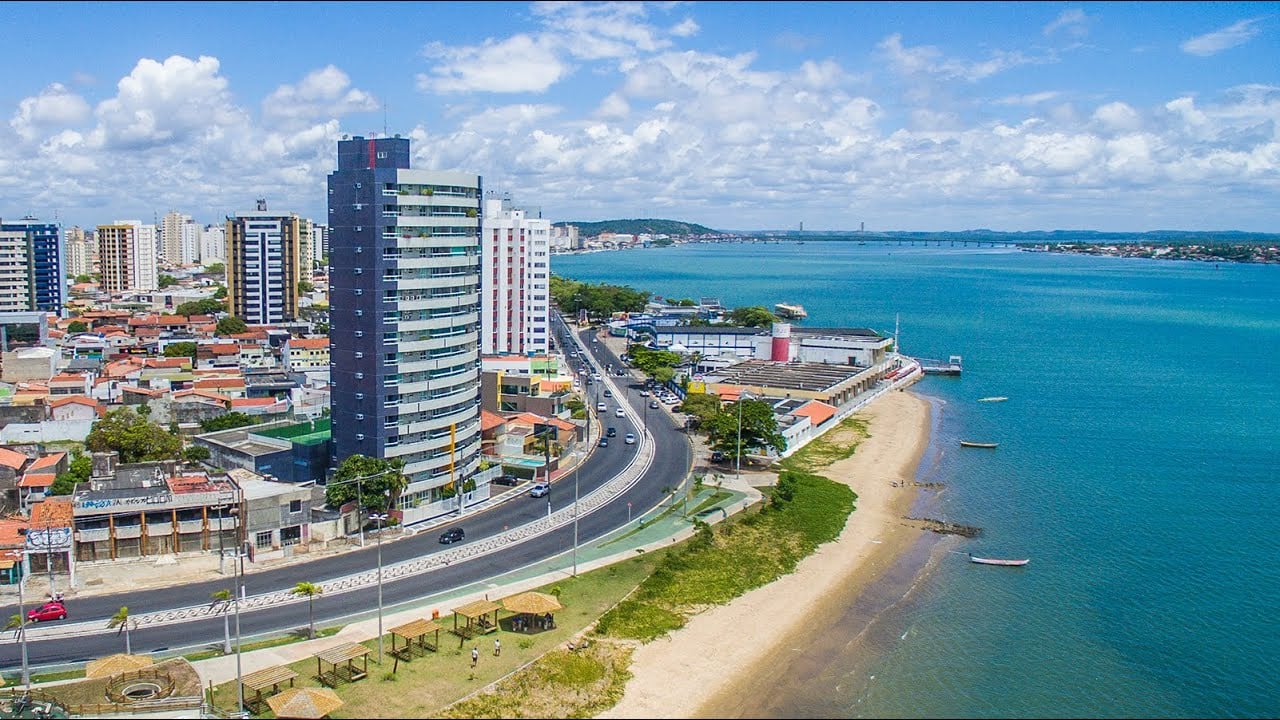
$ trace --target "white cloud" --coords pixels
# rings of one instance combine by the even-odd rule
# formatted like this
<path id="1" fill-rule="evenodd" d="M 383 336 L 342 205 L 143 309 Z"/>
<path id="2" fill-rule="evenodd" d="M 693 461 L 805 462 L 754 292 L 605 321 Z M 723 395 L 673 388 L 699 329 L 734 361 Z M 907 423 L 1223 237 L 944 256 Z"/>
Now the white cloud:
<path id="1" fill-rule="evenodd" d="M 439 93 L 486 92 L 544 92 L 568 73 L 569 67 L 558 58 L 554 50 L 546 40 L 526 34 L 520 34 L 501 41 L 488 39 L 482 45 L 451 48 L 438 43 L 431 44 L 423 51 L 427 58 L 442 61 L 427 73 L 417 75 L 418 89 Z"/>
<path id="2" fill-rule="evenodd" d="M 895 70 L 902 75 L 931 75 L 946 79 L 959 79 L 975 82 L 1020 65 L 1044 62 L 1044 60 L 1028 57 L 1017 51 L 1010 52 L 999 50 L 993 51 L 988 59 L 980 61 L 969 61 L 945 57 L 940 49 L 933 46 L 922 46 L 908 47 L 903 45 L 901 33 L 894 33 L 877 44 L 877 49 Z"/>
<path id="3" fill-rule="evenodd" d="M 691 37 L 700 31 L 700 27 L 697 22 L 691 18 L 687 18 L 676 25 L 670 28 L 669 32 L 674 36 L 684 38 Z"/>
<path id="4" fill-rule="evenodd" d="M 219 74 L 220 62 L 214 57 L 202 56 L 195 61 L 175 54 L 162 63 L 148 58 L 141 59 L 130 74 L 118 81 L 116 97 L 100 102 L 95 111 L 99 122 L 96 137 L 109 146 L 144 147 L 187 139 L 194 134 L 245 123 L 244 112 L 232 104 L 227 80 Z"/>
<path id="5" fill-rule="evenodd" d="M 1240 21 L 1221 29 L 1191 38 L 1183 42 L 1180 47 L 1186 53 L 1203 57 L 1211 56 L 1220 52 L 1246 43 L 1258 34 L 1260 30 L 1255 26 L 1259 19 L 1249 19 Z"/>
<path id="6" fill-rule="evenodd" d="M 1051 36 L 1060 30 L 1073 37 L 1082 37 L 1088 34 L 1088 24 L 1092 19 L 1079 8 L 1071 8 L 1062 11 L 1054 20 L 1043 27 L 1042 32 L 1045 36 Z"/>
<path id="7" fill-rule="evenodd" d="M 1058 91 L 1041 91 L 1041 92 L 1019 95 L 1006 96 L 993 101 L 998 105 L 1023 106 L 1032 106 L 1041 104 L 1060 97 L 1062 93 Z"/>
<path id="8" fill-rule="evenodd" d="M 1093 114 L 1093 119 L 1099 123 L 1103 128 L 1113 131 L 1129 131 L 1138 129 L 1141 125 L 1141 119 L 1136 111 L 1126 103 L 1120 102 L 1112 102 L 1099 107 Z"/>
<path id="9" fill-rule="evenodd" d="M 323 116 L 334 117 L 354 112 L 377 110 L 379 105 L 372 95 L 360 89 L 352 88 L 349 76 L 333 64 L 307 74 L 297 85 L 282 84 L 262 102 L 264 116 L 271 119 L 280 120 L 311 119 Z"/>
<path id="10" fill-rule="evenodd" d="M 626 99 L 617 93 L 611 93 L 601 101 L 594 114 L 598 118 L 607 119 L 614 118 L 612 119 L 625 118 L 631 111 L 630 106 Z"/>
<path id="11" fill-rule="evenodd" d="M 35 139 L 45 130 L 79 124 L 88 119 L 91 113 L 88 103 L 81 97 L 59 83 L 53 83 L 40 92 L 37 96 L 25 98 L 20 101 L 17 111 L 10 121 L 10 125 L 23 140 L 30 141 Z"/>

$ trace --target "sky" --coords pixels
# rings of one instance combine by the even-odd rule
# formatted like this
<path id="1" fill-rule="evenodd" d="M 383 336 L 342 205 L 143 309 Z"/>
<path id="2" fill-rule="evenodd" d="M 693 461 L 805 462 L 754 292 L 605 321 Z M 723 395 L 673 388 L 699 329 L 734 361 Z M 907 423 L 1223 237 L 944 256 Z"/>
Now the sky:
<path id="1" fill-rule="evenodd" d="M 0 219 L 32 215 L 86 228 L 120 219 L 150 220 L 174 209 L 211 224 L 266 198 L 270 209 L 290 210 L 324 222 L 327 183 L 341 136 L 398 134 L 411 139 L 412 167 L 480 173 L 485 186 L 560 222 L 646 217 L 694 221 L 716 229 L 897 230 L 1280 230 L 1280 3 L 468 3 L 44 3 L 0 3 L 5 62 L 0 63 Z"/>

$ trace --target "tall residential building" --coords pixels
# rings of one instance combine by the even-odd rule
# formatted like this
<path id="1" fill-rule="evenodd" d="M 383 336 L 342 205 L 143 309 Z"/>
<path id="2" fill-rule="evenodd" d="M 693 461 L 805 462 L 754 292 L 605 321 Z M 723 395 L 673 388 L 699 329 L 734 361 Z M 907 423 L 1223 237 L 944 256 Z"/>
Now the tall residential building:
<path id="1" fill-rule="evenodd" d="M 172 210 L 164 216 L 160 229 L 160 253 L 163 260 L 175 265 L 184 265 L 196 262 L 199 255 L 200 227 L 196 224 L 191 216 Z"/>
<path id="2" fill-rule="evenodd" d="M 23 270 L 25 277 L 21 284 L 29 287 L 28 305 L 20 309 L 51 312 L 63 315 L 66 286 L 62 258 L 61 229 L 56 223 L 46 222 L 29 216 L 18 220 L 0 221 L 0 232 L 11 236 L 4 244 L 12 251 L 17 244 L 22 246 L 20 253 L 27 265 Z M 16 257 L 10 256 L 5 264 L 16 262 Z"/>
<path id="3" fill-rule="evenodd" d="M 156 263 L 156 229 L 154 225 L 145 225 L 137 220 L 116 220 L 111 225 L 98 225 L 97 232 L 102 289 L 109 293 L 119 293 L 127 291 L 146 291 L 158 289 L 158 275 Z"/>
<path id="4" fill-rule="evenodd" d="M 300 249 L 299 253 L 301 278 L 310 280 L 317 263 L 313 259 L 315 247 L 319 240 L 317 234 L 321 227 L 308 218 L 302 218 L 300 222 Z"/>
<path id="5" fill-rule="evenodd" d="M 96 246 L 92 237 L 92 231 L 86 232 L 78 226 L 74 226 L 67 231 L 64 252 L 66 264 L 66 272 L 73 277 L 93 274 L 96 260 Z"/>
<path id="6" fill-rule="evenodd" d="M 200 234 L 199 249 L 199 262 L 205 265 L 216 263 L 225 263 L 227 258 L 226 245 L 226 225 L 206 225 Z"/>
<path id="7" fill-rule="evenodd" d="M 328 225 L 317 223 L 313 225 L 314 232 L 312 246 L 313 268 L 322 268 L 325 259 L 329 253 Z"/>
<path id="8" fill-rule="evenodd" d="M 227 219 L 227 285 L 231 313 L 250 324 L 267 324 L 295 320 L 298 312 L 298 282 L 302 277 L 299 273 L 300 219 L 297 214 L 268 211 L 265 200 L 257 200 L 257 210 L 241 212 Z"/>
<path id="9" fill-rule="evenodd" d="M 481 329 L 481 353 L 486 354 L 546 354 L 549 350 L 549 259 L 550 221 L 540 217 L 540 212 L 518 208 L 508 199 L 485 197 L 481 237 L 482 286 Z"/>
<path id="10" fill-rule="evenodd" d="M 480 266 L 478 254 L 481 177 L 464 172 L 411 170 L 409 139 L 356 137 L 338 142 L 338 168 L 328 176 L 330 283 L 332 433 L 335 455 L 340 460 L 352 454 L 402 460 L 410 483 L 398 502 L 408 523 L 458 508 L 451 496 L 479 468 L 480 448 L 478 347 Z"/>

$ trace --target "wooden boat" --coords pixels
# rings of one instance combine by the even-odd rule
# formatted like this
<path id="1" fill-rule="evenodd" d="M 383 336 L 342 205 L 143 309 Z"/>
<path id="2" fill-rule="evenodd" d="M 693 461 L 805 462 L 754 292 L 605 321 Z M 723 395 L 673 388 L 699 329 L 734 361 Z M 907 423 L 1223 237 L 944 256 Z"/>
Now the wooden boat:
<path id="1" fill-rule="evenodd" d="M 981 564 L 1003 566 L 1023 566 L 1029 564 L 1029 559 L 999 559 L 974 556 L 970 553 L 969 558 L 972 563 Z"/>
<path id="2" fill-rule="evenodd" d="M 1008 400 L 1008 397 L 1002 396 L 994 396 L 990 397 L 979 398 L 978 402 L 1003 402 Z"/>
<path id="3" fill-rule="evenodd" d="M 963 447 L 982 448 L 996 448 L 999 443 L 987 443 L 961 440 L 959 444 Z"/>

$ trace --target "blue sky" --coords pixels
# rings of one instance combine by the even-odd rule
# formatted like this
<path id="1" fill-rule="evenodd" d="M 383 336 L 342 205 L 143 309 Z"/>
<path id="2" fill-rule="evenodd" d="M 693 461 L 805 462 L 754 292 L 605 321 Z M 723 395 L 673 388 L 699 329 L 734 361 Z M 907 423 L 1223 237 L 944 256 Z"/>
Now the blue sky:
<path id="1" fill-rule="evenodd" d="M 0 80 L 0 218 L 31 214 L 85 226 L 179 210 L 213 223 L 265 196 L 272 207 L 325 218 L 325 177 L 334 167 L 338 137 L 387 131 L 412 138 L 415 167 L 466 170 L 556 221 L 665 216 L 725 229 L 781 228 L 918 230 L 1083 228 L 1122 231 L 1168 228 L 1277 231 L 1280 175 L 1280 3 L 790 3 L 0 3 L 6 50 Z"/>

